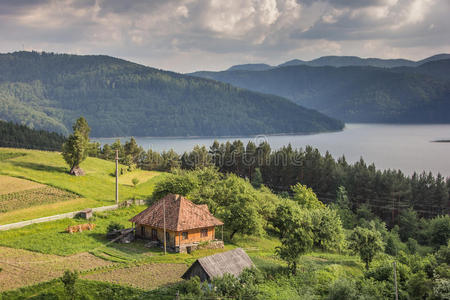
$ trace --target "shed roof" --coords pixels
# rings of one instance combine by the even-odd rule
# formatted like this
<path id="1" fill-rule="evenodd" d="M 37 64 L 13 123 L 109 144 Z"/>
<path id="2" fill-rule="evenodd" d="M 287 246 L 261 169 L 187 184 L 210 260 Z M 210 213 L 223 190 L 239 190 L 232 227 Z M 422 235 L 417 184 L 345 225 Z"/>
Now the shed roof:
<path id="1" fill-rule="evenodd" d="M 210 279 L 217 277 L 220 277 L 227 273 L 231 274 L 235 276 L 239 276 L 245 268 L 250 268 L 254 266 L 254 265 L 250 258 L 245 251 L 241 248 L 236 248 L 236 249 L 201 258 L 196 261 L 186 272 L 182 277 L 186 278 L 190 272 L 192 267 L 197 263 L 201 266 Z"/>
<path id="2" fill-rule="evenodd" d="M 202 228 L 223 225 L 223 222 L 212 215 L 206 205 L 197 205 L 182 196 L 174 194 L 168 194 L 152 205 L 134 217 L 129 221 L 139 224 L 147 225 L 159 228 L 164 228 L 164 212 L 163 205 L 165 205 L 166 229 L 173 231 L 180 231 L 198 228 Z"/>

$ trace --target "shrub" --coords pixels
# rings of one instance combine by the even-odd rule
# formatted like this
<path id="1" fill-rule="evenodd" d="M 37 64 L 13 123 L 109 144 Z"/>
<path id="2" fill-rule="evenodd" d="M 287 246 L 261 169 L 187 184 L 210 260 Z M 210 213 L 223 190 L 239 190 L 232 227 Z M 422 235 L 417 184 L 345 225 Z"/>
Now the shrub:
<path id="1" fill-rule="evenodd" d="M 124 225 L 121 224 L 117 222 L 112 222 L 108 225 L 107 230 L 108 233 L 115 231 L 116 230 L 120 230 L 125 228 Z"/>
<path id="2" fill-rule="evenodd" d="M 326 299 L 333 300 L 349 300 L 358 299 L 357 291 L 356 286 L 354 282 L 346 279 L 338 279 L 333 282 L 329 287 L 328 292 Z"/>
<path id="3" fill-rule="evenodd" d="M 413 274 L 410 278 L 407 283 L 407 290 L 411 298 L 409 299 L 426 299 L 431 293 L 431 280 L 428 279 L 423 271 Z"/>
<path id="4" fill-rule="evenodd" d="M 76 295 L 75 284 L 79 276 L 77 271 L 74 271 L 66 270 L 61 278 L 62 283 L 63 282 L 66 295 L 68 299 L 75 299 Z"/>

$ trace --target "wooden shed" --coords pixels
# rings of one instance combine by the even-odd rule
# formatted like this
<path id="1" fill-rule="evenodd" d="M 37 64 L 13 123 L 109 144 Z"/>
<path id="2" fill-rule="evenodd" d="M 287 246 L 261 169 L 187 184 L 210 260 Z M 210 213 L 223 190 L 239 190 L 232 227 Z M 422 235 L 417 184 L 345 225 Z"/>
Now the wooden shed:
<path id="1" fill-rule="evenodd" d="M 190 267 L 182 276 L 183 279 L 188 279 L 197 276 L 203 281 L 210 281 L 216 277 L 220 277 L 226 274 L 230 274 L 235 276 L 239 276 L 245 268 L 252 268 L 254 265 L 250 258 L 242 248 L 238 248 L 236 249 L 201 258 L 195 261 Z"/>

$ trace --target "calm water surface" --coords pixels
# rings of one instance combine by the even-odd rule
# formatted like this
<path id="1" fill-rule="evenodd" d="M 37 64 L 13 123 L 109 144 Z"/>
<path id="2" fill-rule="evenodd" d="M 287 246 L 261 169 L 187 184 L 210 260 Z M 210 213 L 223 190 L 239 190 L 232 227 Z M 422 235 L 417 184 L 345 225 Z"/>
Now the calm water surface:
<path id="1" fill-rule="evenodd" d="M 344 155 L 348 162 L 355 162 L 362 156 L 367 163 L 374 163 L 379 169 L 399 169 L 407 174 L 411 174 L 415 171 L 431 171 L 435 174 L 439 172 L 446 177 L 450 175 L 450 143 L 433 143 L 432 141 L 442 139 L 450 139 L 450 125 L 396 125 L 374 124 L 347 124 L 345 130 L 341 132 L 306 135 L 261 136 L 243 137 L 238 137 L 246 144 L 250 139 L 257 144 L 266 140 L 274 150 L 290 143 L 295 148 L 304 148 L 307 144 L 317 148 L 323 153 L 328 150 L 335 158 Z M 136 137 L 137 143 L 145 149 L 152 149 L 158 151 L 173 149 L 179 153 L 192 150 L 195 145 L 204 145 L 208 148 L 213 142 L 215 138 L 170 138 Z M 96 142 L 112 144 L 117 138 L 96 138 Z M 232 141 L 237 138 L 216 138 L 221 142 Z M 120 137 L 122 143 L 130 137 Z"/>

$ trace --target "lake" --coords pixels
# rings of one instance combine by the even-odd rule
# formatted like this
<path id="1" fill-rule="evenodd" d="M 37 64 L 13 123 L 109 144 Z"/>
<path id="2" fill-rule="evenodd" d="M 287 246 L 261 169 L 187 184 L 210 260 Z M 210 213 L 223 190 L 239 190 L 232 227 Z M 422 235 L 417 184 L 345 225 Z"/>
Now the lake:
<path id="1" fill-rule="evenodd" d="M 436 143 L 431 141 L 450 139 L 450 125 L 409 125 L 375 124 L 346 124 L 345 130 L 338 132 L 307 135 L 291 135 L 238 137 L 216 138 L 220 142 L 232 141 L 236 139 L 242 140 L 245 144 L 250 140 L 258 144 L 263 141 L 267 141 L 274 150 L 290 143 L 295 148 L 304 148 L 307 144 L 317 148 L 323 153 L 328 150 L 335 158 L 345 155 L 348 162 L 355 162 L 362 156 L 367 163 L 375 163 L 376 167 L 382 169 L 399 169 L 407 174 L 411 174 L 415 171 L 431 171 L 436 174 L 439 172 L 446 177 L 450 175 L 450 143 Z M 189 151 L 196 145 L 204 145 L 209 148 L 215 138 L 172 138 L 148 137 L 136 137 L 137 143 L 145 149 L 152 149 L 158 151 L 173 149 L 179 153 Z M 117 138 L 92 138 L 102 144 L 114 142 Z M 130 137 L 120 137 L 123 144 Z"/>

